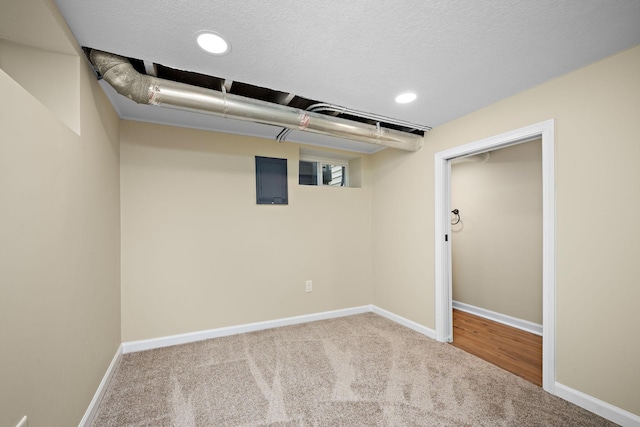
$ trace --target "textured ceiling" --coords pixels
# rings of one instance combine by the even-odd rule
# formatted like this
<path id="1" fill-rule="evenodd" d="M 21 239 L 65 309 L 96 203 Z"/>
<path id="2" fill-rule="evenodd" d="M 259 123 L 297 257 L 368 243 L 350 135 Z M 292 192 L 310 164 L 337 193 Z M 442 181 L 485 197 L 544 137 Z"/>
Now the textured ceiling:
<path id="1" fill-rule="evenodd" d="M 418 0 L 391 1 L 283 0 L 274 1 L 198 0 L 183 1 L 167 0 L 55 0 L 80 45 L 177 68 L 234 80 L 434 127 L 511 95 L 640 43 L 640 1 L 636 0 Z M 262 136 L 273 139 L 279 130 L 273 127 L 212 118 L 143 106 L 130 105 L 130 100 L 111 94 L 122 117 Z M 195 45 L 195 34 L 203 30 L 211 30 L 223 35 L 230 41 L 233 50 L 226 56 L 207 55 Z M 364 152 L 376 151 L 377 147 L 296 132 L 288 140 L 336 146 Z M 417 92 L 418 98 L 413 104 L 401 105 L 393 103 L 395 95 L 406 90 Z"/>

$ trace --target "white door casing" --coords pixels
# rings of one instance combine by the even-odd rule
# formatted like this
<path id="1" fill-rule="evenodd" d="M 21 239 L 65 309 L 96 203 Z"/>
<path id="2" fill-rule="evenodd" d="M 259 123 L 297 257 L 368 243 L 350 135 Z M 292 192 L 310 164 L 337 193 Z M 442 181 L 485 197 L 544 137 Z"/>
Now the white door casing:
<path id="1" fill-rule="evenodd" d="M 473 155 L 541 138 L 542 142 L 543 229 L 543 390 L 553 394 L 555 381 L 555 361 L 556 271 L 555 262 L 556 240 L 555 226 L 556 222 L 555 193 L 555 146 L 554 135 L 555 121 L 552 119 L 436 153 L 434 157 L 435 185 L 435 314 L 436 340 L 443 342 L 452 342 L 452 306 L 450 197 L 451 159 Z"/>

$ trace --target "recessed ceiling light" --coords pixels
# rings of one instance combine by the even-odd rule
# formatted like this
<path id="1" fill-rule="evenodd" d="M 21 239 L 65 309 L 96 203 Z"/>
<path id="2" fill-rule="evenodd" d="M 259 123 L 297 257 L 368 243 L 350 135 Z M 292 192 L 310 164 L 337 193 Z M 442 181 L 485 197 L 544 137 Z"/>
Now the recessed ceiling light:
<path id="1" fill-rule="evenodd" d="M 401 104 L 413 102 L 417 97 L 418 96 L 414 93 L 410 92 L 399 94 L 395 99 L 396 102 Z"/>
<path id="2" fill-rule="evenodd" d="M 197 38 L 197 42 L 200 47 L 207 52 L 216 55 L 224 55 L 230 51 L 230 44 L 221 36 L 215 33 L 207 31 L 208 32 L 204 32 L 198 33 Z"/>

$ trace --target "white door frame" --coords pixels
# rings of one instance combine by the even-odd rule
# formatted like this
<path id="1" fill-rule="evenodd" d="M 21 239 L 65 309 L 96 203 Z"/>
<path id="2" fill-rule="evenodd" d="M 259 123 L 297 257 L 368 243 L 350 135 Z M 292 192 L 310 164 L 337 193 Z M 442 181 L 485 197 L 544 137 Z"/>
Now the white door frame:
<path id="1" fill-rule="evenodd" d="M 450 187 L 451 171 L 450 160 L 457 158 L 502 148 L 538 138 L 542 138 L 543 233 L 543 379 L 543 389 L 554 395 L 555 370 L 556 267 L 555 263 L 556 241 L 555 225 L 556 221 L 555 192 L 554 130 L 555 124 L 554 119 L 539 123 L 443 151 L 435 153 L 435 314 L 436 340 L 443 342 L 452 342 L 452 303 L 451 260 Z"/>

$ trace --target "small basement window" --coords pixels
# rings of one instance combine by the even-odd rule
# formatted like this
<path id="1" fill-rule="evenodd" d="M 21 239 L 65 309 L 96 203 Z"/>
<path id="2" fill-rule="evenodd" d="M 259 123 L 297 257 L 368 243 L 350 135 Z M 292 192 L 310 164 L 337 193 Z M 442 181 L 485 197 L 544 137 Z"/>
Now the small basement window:
<path id="1" fill-rule="evenodd" d="M 307 159 L 301 159 L 299 163 L 299 185 L 323 185 L 339 187 L 348 187 L 348 162 L 333 160 Z"/>

